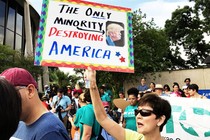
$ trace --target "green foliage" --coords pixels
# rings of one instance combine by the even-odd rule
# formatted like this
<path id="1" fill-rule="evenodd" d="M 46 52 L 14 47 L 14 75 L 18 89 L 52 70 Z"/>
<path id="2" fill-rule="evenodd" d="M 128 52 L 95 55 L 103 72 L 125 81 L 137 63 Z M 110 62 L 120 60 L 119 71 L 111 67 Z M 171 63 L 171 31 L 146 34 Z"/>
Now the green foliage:
<path id="1" fill-rule="evenodd" d="M 25 57 L 19 52 L 12 49 L 9 46 L 3 45 L 0 44 L 0 63 L 1 67 L 0 68 L 0 72 L 1 72 L 8 68 L 15 67 L 19 67 L 27 69 L 34 77 L 37 80 L 38 75 L 41 74 L 42 74 L 42 68 L 38 66 L 34 66 L 34 57 L 32 56 Z"/>
<path id="2" fill-rule="evenodd" d="M 210 31 L 210 18 L 209 20 L 210 12 L 210 1 L 198 0 L 193 0 L 195 3 L 194 7 L 185 6 L 184 8 L 179 8 L 175 10 L 172 14 L 172 18 L 171 19 L 166 21 L 165 28 L 171 44 L 172 46 L 176 46 L 174 50 L 171 50 L 178 63 L 182 65 L 177 68 L 193 68 L 200 67 L 203 62 L 210 52 L 210 43 L 205 41 L 205 35 L 209 35 Z M 183 60 L 180 56 L 180 46 L 183 46 L 184 50 L 185 56 L 187 56 L 188 60 Z"/>
<path id="3" fill-rule="evenodd" d="M 50 80 L 49 78 L 51 84 L 54 84 L 59 86 L 60 87 L 64 87 L 68 85 L 69 85 L 70 81 L 69 73 L 63 73 L 65 72 L 58 70 L 60 69 L 55 69 L 53 70 L 49 68 L 49 76 Z"/>
<path id="4" fill-rule="evenodd" d="M 15 58 L 15 65 L 13 66 L 18 67 L 20 67 L 28 70 L 33 76 L 37 81 L 38 79 L 37 80 L 38 76 L 42 76 L 43 74 L 43 70 L 41 66 L 35 66 L 34 63 L 34 56 L 29 56 L 25 57 L 18 52 L 17 53 L 17 54 Z"/>
<path id="5" fill-rule="evenodd" d="M 59 86 L 60 87 L 64 87 L 68 85 L 72 86 L 70 87 L 75 87 L 75 84 L 79 83 L 79 84 L 81 88 L 84 84 L 84 82 L 78 82 L 81 80 L 81 76 L 76 75 L 80 72 L 78 72 L 73 75 L 68 74 L 70 73 L 65 73 L 57 68 L 53 67 L 49 67 L 49 76 L 50 84 L 54 84 Z M 83 70 L 81 69 L 80 69 L 81 71 Z"/>
<path id="6" fill-rule="evenodd" d="M 151 28 L 151 29 L 144 30 L 140 35 L 134 38 L 135 52 L 134 51 L 135 59 L 135 73 L 138 73 L 155 72 L 159 71 L 166 70 L 171 67 L 171 62 L 172 61 L 168 60 L 168 55 L 170 54 L 169 45 L 167 38 L 164 31 L 160 29 Z"/>
<path id="7" fill-rule="evenodd" d="M 15 51 L 9 48 L 11 47 L 3 45 L 0 44 L 0 63 L 1 67 L 0 68 L 0 72 L 1 72 L 8 68 L 13 67 L 14 67 L 14 56 L 15 58 L 16 51 Z"/>
<path id="8" fill-rule="evenodd" d="M 210 32 L 210 1 L 208 0 L 191 0 L 189 1 L 193 1 L 195 2 L 195 6 L 194 6 L 196 14 L 199 15 L 197 14 L 202 14 L 203 18 L 204 17 L 203 21 L 205 25 L 204 27 L 203 27 L 205 31 L 206 31 L 209 36 Z"/>

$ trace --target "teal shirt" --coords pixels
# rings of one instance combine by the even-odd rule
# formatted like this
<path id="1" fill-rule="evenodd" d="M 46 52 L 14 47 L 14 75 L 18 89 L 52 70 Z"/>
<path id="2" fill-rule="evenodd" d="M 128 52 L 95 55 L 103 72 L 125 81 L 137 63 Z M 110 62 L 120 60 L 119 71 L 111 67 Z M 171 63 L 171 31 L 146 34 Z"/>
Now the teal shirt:
<path id="1" fill-rule="evenodd" d="M 77 127 L 78 127 L 82 124 L 80 124 L 80 120 L 83 114 L 84 110 L 84 106 L 80 108 L 79 108 L 76 113 L 76 116 L 74 121 L 74 125 Z"/>
<path id="2" fill-rule="evenodd" d="M 102 102 L 110 102 L 111 100 L 108 94 L 106 93 L 104 93 L 101 97 Z"/>
<path id="3" fill-rule="evenodd" d="M 128 129 L 135 131 L 137 131 L 136 122 L 136 120 L 134 110 L 137 109 L 137 104 L 136 106 L 132 106 L 130 105 L 126 107 L 124 113 L 124 118 L 126 122 L 126 124 L 125 128 Z"/>
<path id="4" fill-rule="evenodd" d="M 108 89 L 108 90 L 105 91 L 105 93 L 107 93 L 111 98 L 112 96 L 112 91 Z"/>
<path id="5" fill-rule="evenodd" d="M 96 140 L 96 138 L 99 134 L 100 130 L 100 125 L 96 120 L 92 104 L 87 104 L 89 105 L 84 106 L 83 114 L 80 120 L 81 125 L 80 128 L 80 140 L 82 140 L 83 130 L 83 124 L 87 125 L 92 127 L 92 132 L 91 139 L 89 140 Z"/>

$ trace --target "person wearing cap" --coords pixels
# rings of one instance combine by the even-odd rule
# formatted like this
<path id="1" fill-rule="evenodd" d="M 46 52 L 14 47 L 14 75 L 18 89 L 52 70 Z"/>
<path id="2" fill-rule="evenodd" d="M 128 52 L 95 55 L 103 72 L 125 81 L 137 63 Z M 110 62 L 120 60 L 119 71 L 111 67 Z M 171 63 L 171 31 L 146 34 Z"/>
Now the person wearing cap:
<path id="1" fill-rule="evenodd" d="M 156 84 L 155 87 L 155 94 L 157 94 L 159 96 L 169 96 L 169 95 L 164 93 L 163 91 L 163 87 L 162 84 Z"/>
<path id="2" fill-rule="evenodd" d="M 21 99 L 20 95 L 16 90 L 13 85 L 12 85 L 5 79 L 1 77 L 0 78 L 0 121 L 0 140 L 7 140 L 13 135 L 16 130 L 17 129 L 20 118 L 21 110 Z"/>
<path id="3" fill-rule="evenodd" d="M 71 100 L 72 98 L 72 91 L 73 91 L 70 85 L 68 85 L 67 88 L 67 95 Z"/>
<path id="4" fill-rule="evenodd" d="M 30 73 L 26 70 L 22 68 L 9 68 L 1 73 L 0 76 L 2 76 L 14 86 L 19 93 L 21 97 L 22 105 L 22 111 L 20 116 L 20 120 L 18 128 L 14 135 L 10 138 L 13 139 L 34 140 L 53 139 L 64 140 L 68 140 L 70 139 L 66 130 L 64 126 L 60 120 L 43 106 L 41 101 L 39 97 L 37 89 L 38 87 L 36 82 Z"/>
<path id="5" fill-rule="evenodd" d="M 47 97 L 49 97 L 50 89 L 51 88 L 47 85 L 45 85 L 44 88 L 44 95 Z"/>
<path id="6" fill-rule="evenodd" d="M 187 87 L 186 85 L 182 87 L 183 92 L 185 96 L 185 97 L 190 98 L 190 95 L 188 91 L 188 85 Z"/>

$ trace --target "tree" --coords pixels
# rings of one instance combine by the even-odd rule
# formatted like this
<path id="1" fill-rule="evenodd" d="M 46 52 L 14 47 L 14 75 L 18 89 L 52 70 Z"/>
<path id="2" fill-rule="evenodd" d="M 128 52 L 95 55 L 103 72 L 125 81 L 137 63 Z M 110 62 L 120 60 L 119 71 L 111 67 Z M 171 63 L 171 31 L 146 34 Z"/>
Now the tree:
<path id="1" fill-rule="evenodd" d="M 201 13 L 204 18 L 203 21 L 205 24 L 204 30 L 206 31 L 209 36 L 210 34 L 210 1 L 204 0 L 191 0 L 189 1 L 193 1 L 195 2 L 195 6 L 194 6 L 196 14 L 200 14 Z"/>
<path id="2" fill-rule="evenodd" d="M 17 53 L 15 58 L 15 62 L 14 66 L 16 67 L 20 67 L 28 70 L 33 76 L 36 80 L 37 81 L 38 81 L 38 77 L 43 75 L 43 70 L 41 66 L 35 66 L 34 63 L 34 56 L 28 56 L 26 57 L 22 55 L 18 52 Z"/>
<path id="3" fill-rule="evenodd" d="M 38 76 L 41 75 L 42 75 L 42 68 L 39 66 L 34 66 L 34 57 L 32 56 L 25 57 L 19 52 L 12 49 L 9 46 L 3 45 L 0 44 L 0 63 L 1 67 L 0 68 L 0 72 L 1 72 L 8 68 L 14 67 L 18 67 L 27 69 L 33 76 L 37 81 Z"/>
<path id="4" fill-rule="evenodd" d="M 210 43 L 205 41 L 205 35 L 209 35 L 210 27 L 210 21 L 209 17 L 210 13 L 209 7 L 210 9 L 210 1 L 198 0 L 190 0 L 195 2 L 195 3 L 194 7 L 186 6 L 183 8 L 179 8 L 175 10 L 172 14 L 172 18 L 171 19 L 166 21 L 165 28 L 167 34 L 169 38 L 171 46 L 175 46 L 175 50 L 170 50 L 174 52 L 174 58 L 177 58 L 178 62 L 183 66 L 177 65 L 178 68 L 194 68 L 202 66 L 203 63 L 206 57 L 209 55 L 210 51 Z M 183 60 L 180 56 L 180 46 L 184 47 L 184 52 L 187 57 L 187 60 Z"/>
<path id="5" fill-rule="evenodd" d="M 81 76 L 76 75 L 79 73 L 79 72 L 72 75 L 68 74 L 70 73 L 65 73 L 57 68 L 55 67 L 49 67 L 49 71 L 50 83 L 53 84 L 54 84 L 60 87 L 66 87 L 68 85 L 72 86 L 70 87 L 75 87 L 75 84 L 79 83 L 79 84 L 81 88 L 84 84 L 84 82 L 78 82 L 81 80 Z M 79 70 L 79 69 L 75 69 L 78 70 Z M 82 72 L 82 69 L 80 69 L 81 70 Z"/>
<path id="6" fill-rule="evenodd" d="M 10 49 L 10 47 L 5 45 L 1 45 L 0 43 L 0 63 L 1 67 L 0 68 L 0 72 L 1 72 L 8 68 L 13 67 L 14 67 L 14 59 L 16 52 L 15 50 Z"/>
<path id="7" fill-rule="evenodd" d="M 53 70 L 49 69 L 49 71 L 50 83 L 53 84 L 58 85 L 60 87 L 64 87 L 68 85 L 69 85 L 70 81 L 71 77 L 70 79 L 69 73 L 63 73 L 65 72 L 58 70 L 60 69 Z"/>

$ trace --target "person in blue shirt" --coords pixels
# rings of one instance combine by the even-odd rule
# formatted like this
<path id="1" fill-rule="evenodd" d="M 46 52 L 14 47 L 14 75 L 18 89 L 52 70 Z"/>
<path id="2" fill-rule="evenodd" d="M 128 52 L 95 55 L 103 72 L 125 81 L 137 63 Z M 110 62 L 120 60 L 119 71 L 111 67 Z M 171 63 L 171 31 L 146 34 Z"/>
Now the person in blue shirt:
<path id="1" fill-rule="evenodd" d="M 59 117 L 59 119 L 63 122 L 66 127 L 67 127 L 67 122 L 68 118 L 67 113 L 71 108 L 71 101 L 69 97 L 65 95 L 64 96 L 64 92 L 62 88 L 59 88 L 57 91 L 57 95 L 53 97 L 52 105 L 52 109 L 51 111 L 56 114 L 57 117 Z"/>
<path id="2" fill-rule="evenodd" d="M 139 84 L 137 88 L 140 94 L 141 93 L 145 93 L 147 89 L 148 89 L 150 88 L 146 85 L 146 81 L 145 78 L 141 78 L 140 85 Z"/>

